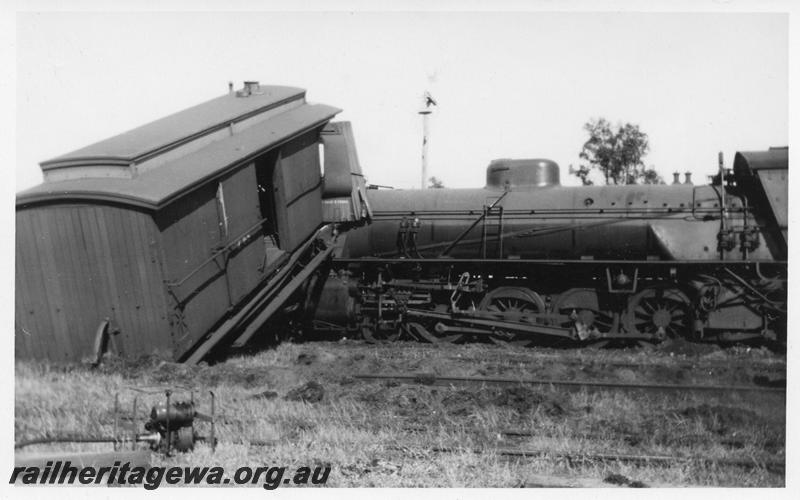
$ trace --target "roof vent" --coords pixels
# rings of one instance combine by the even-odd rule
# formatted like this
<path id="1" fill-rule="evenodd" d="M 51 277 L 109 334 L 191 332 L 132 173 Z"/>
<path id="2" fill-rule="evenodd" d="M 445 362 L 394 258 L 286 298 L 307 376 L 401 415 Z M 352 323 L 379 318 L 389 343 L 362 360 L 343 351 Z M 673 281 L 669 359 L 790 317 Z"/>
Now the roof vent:
<path id="1" fill-rule="evenodd" d="M 244 81 L 243 88 L 235 93 L 237 97 L 248 97 L 252 95 L 258 95 L 264 93 L 260 90 L 260 86 L 258 81 Z"/>

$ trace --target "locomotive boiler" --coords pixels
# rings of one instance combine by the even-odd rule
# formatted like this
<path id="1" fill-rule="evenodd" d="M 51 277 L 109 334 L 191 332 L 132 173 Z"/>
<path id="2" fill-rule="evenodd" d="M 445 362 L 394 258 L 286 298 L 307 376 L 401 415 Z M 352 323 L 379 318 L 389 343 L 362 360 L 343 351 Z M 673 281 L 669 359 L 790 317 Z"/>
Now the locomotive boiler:
<path id="1" fill-rule="evenodd" d="M 547 159 L 495 160 L 488 165 L 486 187 L 473 189 L 368 190 L 367 201 L 372 210 L 370 224 L 341 232 L 338 252 L 327 279 L 318 284 L 307 305 L 315 330 L 355 331 L 367 338 L 408 336 L 433 342 L 478 339 L 524 344 L 622 341 L 656 341 L 669 337 L 719 341 L 785 339 L 788 224 L 787 201 L 788 148 L 772 148 L 767 151 L 737 153 L 731 170 L 722 168 L 710 185 L 693 185 L 690 180 L 672 185 L 640 185 L 561 187 L 558 164 Z"/>

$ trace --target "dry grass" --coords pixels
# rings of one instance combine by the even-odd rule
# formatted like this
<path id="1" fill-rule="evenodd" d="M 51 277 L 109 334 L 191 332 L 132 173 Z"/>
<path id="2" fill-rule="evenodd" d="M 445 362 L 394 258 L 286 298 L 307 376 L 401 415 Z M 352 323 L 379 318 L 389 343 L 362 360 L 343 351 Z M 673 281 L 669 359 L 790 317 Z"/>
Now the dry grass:
<path id="1" fill-rule="evenodd" d="M 284 344 L 275 349 L 209 366 L 190 367 L 147 358 L 134 363 L 112 360 L 96 372 L 81 366 L 56 366 L 32 362 L 16 363 L 15 428 L 17 440 L 65 434 L 112 435 L 114 394 L 119 393 L 123 409 L 128 413 L 134 396 L 139 395 L 140 424 L 151 404 L 162 399 L 157 390 L 181 386 L 196 390 L 202 409 L 207 406 L 207 389 L 218 394 L 218 446 L 215 453 L 201 443 L 193 453 L 153 460 L 162 464 L 221 465 L 231 472 L 238 466 L 331 464 L 328 486 L 431 487 L 519 487 L 533 474 L 602 478 L 614 473 L 653 485 L 783 486 L 785 475 L 759 467 L 748 469 L 691 463 L 637 465 L 608 462 L 570 462 L 553 456 L 534 458 L 502 456 L 495 450 L 515 448 L 545 450 L 551 453 L 618 453 L 782 460 L 785 453 L 785 400 L 771 395 L 650 394 L 614 392 L 558 391 L 551 388 L 505 387 L 450 387 L 354 381 L 353 373 L 419 372 L 447 375 L 596 379 L 674 383 L 752 383 L 754 376 L 785 377 L 785 358 L 760 350 L 706 348 L 688 353 L 666 348 L 651 350 L 591 350 L 515 349 L 481 345 L 443 347 L 411 344 L 373 346 L 355 342 Z M 326 391 L 321 402 L 311 403 L 285 400 L 286 393 L 312 380 Z M 109 445 L 47 445 L 51 449 L 109 449 Z M 131 387 L 150 389 L 157 394 L 143 395 Z M 257 397 L 266 391 L 276 391 L 278 398 Z M 248 446 L 251 441 L 270 441 L 270 446 Z"/>

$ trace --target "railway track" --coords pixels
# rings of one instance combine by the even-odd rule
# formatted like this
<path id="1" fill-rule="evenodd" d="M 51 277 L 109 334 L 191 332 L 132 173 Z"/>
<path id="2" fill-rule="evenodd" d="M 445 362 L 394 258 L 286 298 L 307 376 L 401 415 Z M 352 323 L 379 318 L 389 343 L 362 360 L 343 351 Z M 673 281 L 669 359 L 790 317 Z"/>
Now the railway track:
<path id="1" fill-rule="evenodd" d="M 728 385 L 667 384 L 635 383 L 600 381 L 584 381 L 545 379 L 532 379 L 450 376 L 440 376 L 428 373 L 418 374 L 373 374 L 361 373 L 353 376 L 354 379 L 366 381 L 389 381 L 427 385 L 450 385 L 454 384 L 465 385 L 520 385 L 551 386 L 578 389 L 599 390 L 641 390 L 651 392 L 703 392 L 742 393 L 753 392 L 773 394 L 785 397 L 785 388 L 775 387 Z"/>
<path id="2" fill-rule="evenodd" d="M 523 354 L 517 355 L 510 353 L 504 356 L 504 361 L 522 363 L 534 361 L 538 362 L 555 363 L 569 368 L 592 367 L 605 367 L 639 369 L 667 368 L 679 370 L 718 369 L 737 369 L 745 366 L 753 370 L 761 372 L 786 372 L 786 363 L 752 362 L 744 363 L 740 361 L 719 361 L 699 360 L 692 362 L 673 362 L 671 361 L 660 363 L 655 360 L 651 360 L 647 363 L 641 363 L 595 359 L 584 359 L 580 358 L 567 361 L 557 357 L 543 357 L 537 356 L 533 358 Z M 475 356 L 449 356 L 444 359 L 451 361 L 484 362 L 488 359 Z"/>
<path id="3" fill-rule="evenodd" d="M 665 355 L 647 358 L 647 363 L 611 360 L 602 357 L 584 356 L 576 350 L 576 358 L 565 360 L 563 356 L 539 352 L 532 348 L 512 348 L 493 351 L 478 356 L 467 353 L 455 355 L 442 356 L 443 360 L 463 362 L 482 362 L 491 361 L 495 354 L 506 363 L 555 363 L 569 368 L 580 367 L 605 367 L 639 369 L 656 368 L 670 368 L 687 370 L 708 369 L 737 369 L 741 367 L 746 367 L 752 370 L 762 372 L 786 372 L 786 361 L 765 359 L 733 359 L 729 360 L 719 359 L 688 358 L 680 361 L 674 357 Z M 420 351 L 433 354 L 442 352 L 440 345 L 435 347 L 417 342 L 387 341 L 378 341 L 378 344 L 391 344 L 392 348 L 400 352 L 407 351 Z"/>
<path id="4" fill-rule="evenodd" d="M 493 448 L 428 447 L 413 448 L 405 447 L 395 447 L 396 450 L 407 454 L 424 452 L 441 453 L 456 453 L 495 454 L 499 456 L 565 461 L 571 464 L 582 463 L 606 463 L 610 462 L 627 463 L 638 465 L 656 465 L 691 464 L 709 466 L 720 466 L 750 469 L 762 468 L 773 472 L 784 473 L 786 461 L 751 457 L 720 458 L 696 456 L 642 455 L 607 453 L 563 452 L 539 449 Z"/>

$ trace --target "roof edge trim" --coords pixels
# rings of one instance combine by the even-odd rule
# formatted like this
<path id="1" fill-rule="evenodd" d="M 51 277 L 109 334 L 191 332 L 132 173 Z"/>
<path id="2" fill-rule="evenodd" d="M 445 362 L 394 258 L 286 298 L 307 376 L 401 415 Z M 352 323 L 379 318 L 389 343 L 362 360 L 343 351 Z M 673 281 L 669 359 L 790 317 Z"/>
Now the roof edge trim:
<path id="1" fill-rule="evenodd" d="M 158 200 L 149 200 L 141 197 L 118 193 L 79 190 L 61 191 L 51 191 L 28 193 L 24 192 L 16 196 L 16 210 L 53 203 L 58 204 L 66 201 L 83 202 L 100 202 L 121 204 L 149 210 L 156 211 L 175 201 L 214 179 L 221 177 L 252 160 L 266 151 L 280 146 L 298 137 L 324 125 L 343 110 L 327 105 L 312 105 L 328 108 L 320 117 L 305 126 L 290 133 L 265 143 L 256 150 L 231 162 L 208 175 L 196 179 L 177 190 Z"/>
<path id="2" fill-rule="evenodd" d="M 239 122 L 296 100 L 305 98 L 306 94 L 305 90 L 299 88 L 299 92 L 281 100 L 277 101 L 240 115 L 232 119 L 221 122 L 179 139 L 155 148 L 135 156 L 118 156 L 114 155 L 85 157 L 71 157 L 69 153 L 53 159 L 43 161 L 38 164 L 43 172 L 55 169 L 87 165 L 109 164 L 129 166 L 133 164 L 142 162 L 193 141 L 199 138 L 229 126 L 230 124 Z M 84 159 L 88 160 L 92 163 L 83 163 Z"/>

